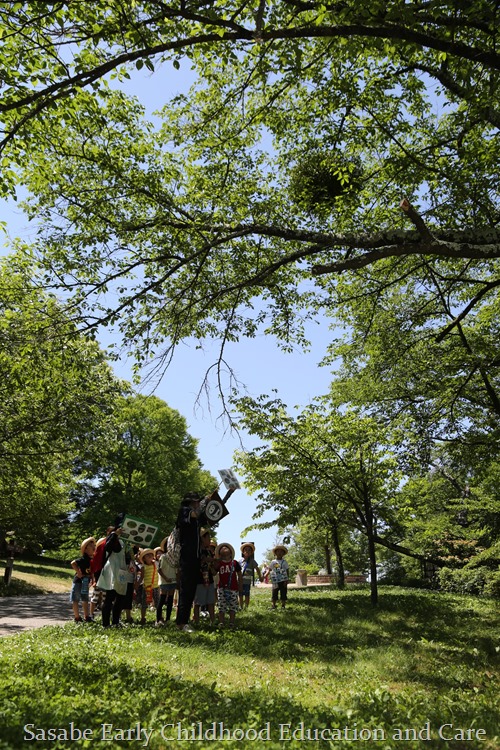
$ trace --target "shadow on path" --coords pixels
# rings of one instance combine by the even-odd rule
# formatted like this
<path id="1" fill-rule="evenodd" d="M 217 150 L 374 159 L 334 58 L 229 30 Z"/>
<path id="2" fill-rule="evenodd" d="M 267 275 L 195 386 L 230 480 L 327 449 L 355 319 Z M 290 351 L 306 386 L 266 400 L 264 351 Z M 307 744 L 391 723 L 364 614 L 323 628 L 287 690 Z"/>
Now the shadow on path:
<path id="1" fill-rule="evenodd" d="M 65 624 L 73 619 L 72 608 L 69 599 L 69 592 L 56 594 L 52 593 L 40 596 L 0 597 L 0 636 L 13 635 L 31 629 L 51 625 Z"/>

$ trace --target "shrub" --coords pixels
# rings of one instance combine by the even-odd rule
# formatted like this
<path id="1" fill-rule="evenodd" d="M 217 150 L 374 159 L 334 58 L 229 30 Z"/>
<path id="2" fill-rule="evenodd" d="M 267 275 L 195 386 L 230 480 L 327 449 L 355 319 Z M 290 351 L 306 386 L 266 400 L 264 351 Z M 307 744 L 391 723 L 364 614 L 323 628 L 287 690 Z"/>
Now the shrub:
<path id="1" fill-rule="evenodd" d="M 489 573 L 486 579 L 483 591 L 484 596 L 485 595 L 496 599 L 500 599 L 500 570 L 496 570 Z"/>
<path id="2" fill-rule="evenodd" d="M 478 567 L 471 567 L 467 566 L 461 569 L 455 569 L 443 568 L 439 573 L 440 588 L 444 591 L 452 593 L 471 595 L 480 595 L 500 597 L 500 573 L 497 571 L 492 571 L 488 568 L 484 566 Z"/>
<path id="3" fill-rule="evenodd" d="M 467 565 L 468 568 L 483 566 L 495 571 L 499 570 L 500 564 L 500 541 L 476 555 Z"/>

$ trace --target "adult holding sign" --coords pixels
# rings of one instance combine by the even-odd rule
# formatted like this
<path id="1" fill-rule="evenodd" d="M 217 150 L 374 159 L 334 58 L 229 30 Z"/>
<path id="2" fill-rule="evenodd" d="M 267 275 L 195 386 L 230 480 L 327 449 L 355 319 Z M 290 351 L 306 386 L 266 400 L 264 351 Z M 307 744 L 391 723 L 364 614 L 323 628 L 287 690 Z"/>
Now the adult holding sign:
<path id="1" fill-rule="evenodd" d="M 202 496 L 196 492 L 191 492 L 184 495 L 178 515 L 176 524 L 179 530 L 180 540 L 180 553 L 179 566 L 180 570 L 179 591 L 179 598 L 176 619 L 176 624 L 179 630 L 186 632 L 193 632 L 193 628 L 189 624 L 190 615 L 196 591 L 201 563 L 201 549 L 200 530 L 202 526 L 206 525 L 206 520 L 204 509 L 201 504 Z"/>

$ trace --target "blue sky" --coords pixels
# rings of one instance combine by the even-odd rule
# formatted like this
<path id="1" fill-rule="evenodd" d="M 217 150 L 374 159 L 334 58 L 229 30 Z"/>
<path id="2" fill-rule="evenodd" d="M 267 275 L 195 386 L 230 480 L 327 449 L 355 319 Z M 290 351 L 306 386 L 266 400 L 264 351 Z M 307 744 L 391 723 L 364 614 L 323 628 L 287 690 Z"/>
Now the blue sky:
<path id="1" fill-rule="evenodd" d="M 186 418 L 190 434 L 199 440 L 198 449 L 200 458 L 205 468 L 218 477 L 218 470 L 233 466 L 233 451 L 254 446 L 258 442 L 250 436 L 233 434 L 228 431 L 227 420 L 219 418 L 222 408 L 215 386 L 197 401 L 198 394 L 207 370 L 217 357 L 217 342 L 205 342 L 202 350 L 195 348 L 196 341 L 179 345 L 173 360 L 163 378 L 154 390 L 155 394 L 181 413 Z M 307 332 L 312 345 L 308 353 L 298 350 L 291 353 L 282 353 L 273 337 L 261 335 L 251 340 L 243 339 L 226 347 L 225 356 L 248 395 L 256 396 L 277 389 L 279 398 L 290 406 L 305 405 L 315 396 L 326 392 L 331 379 L 329 369 L 317 367 L 332 336 L 326 320 L 309 324 Z M 165 65 L 154 73 L 136 72 L 123 88 L 128 92 L 138 96 L 150 115 L 164 104 L 170 96 L 185 90 L 193 80 L 192 72 L 184 64 L 178 72 L 171 65 Z M 243 538 L 242 530 L 251 524 L 257 501 L 243 489 L 235 492 L 228 502 L 229 515 L 218 525 L 217 536 L 220 541 L 229 541 L 237 550 Z M 10 237 L 21 236 L 27 240 L 34 232 L 13 201 L 1 201 L 0 206 L 0 219 L 8 222 L 7 230 Z M 277 539 L 277 528 L 261 531 L 253 531 L 245 537 L 256 544 L 256 557 L 258 561 Z M 131 361 L 125 355 L 113 366 L 117 376 L 132 381 Z M 111 343 L 110 334 L 105 331 L 99 338 L 105 348 Z M 151 384 L 145 383 L 139 390 L 144 393 L 153 393 Z M 270 520 L 273 514 L 267 514 L 262 520 Z"/>

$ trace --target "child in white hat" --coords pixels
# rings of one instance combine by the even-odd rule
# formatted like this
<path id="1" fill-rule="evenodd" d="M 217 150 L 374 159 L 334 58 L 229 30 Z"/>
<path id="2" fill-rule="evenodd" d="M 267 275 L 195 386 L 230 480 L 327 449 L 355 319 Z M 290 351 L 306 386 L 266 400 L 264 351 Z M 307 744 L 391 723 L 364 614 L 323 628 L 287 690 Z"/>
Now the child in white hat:
<path id="1" fill-rule="evenodd" d="M 280 596 L 282 609 L 285 609 L 287 598 L 287 588 L 289 576 L 289 567 L 287 561 L 283 559 L 288 552 L 287 548 L 282 545 L 277 545 L 273 550 L 275 558 L 269 565 L 272 588 L 272 609 L 275 609 Z"/>
<path id="2" fill-rule="evenodd" d="M 223 627 L 225 623 L 225 613 L 229 612 L 229 620 L 230 627 L 235 628 L 235 616 L 239 606 L 239 596 L 242 591 L 242 574 L 240 565 L 234 558 L 234 549 L 229 543 L 222 543 L 217 546 L 215 552 L 215 563 L 219 576 L 217 593 L 218 597 L 219 619 L 219 626 Z"/>
<path id="3" fill-rule="evenodd" d="M 240 596 L 240 609 L 248 608 L 250 600 L 250 595 L 251 589 L 254 579 L 254 572 L 256 572 L 260 582 L 262 583 L 263 577 L 260 569 L 254 557 L 255 551 L 255 545 L 251 542 L 244 542 L 240 548 L 242 556 L 239 562 L 242 569 L 242 592 Z"/>

